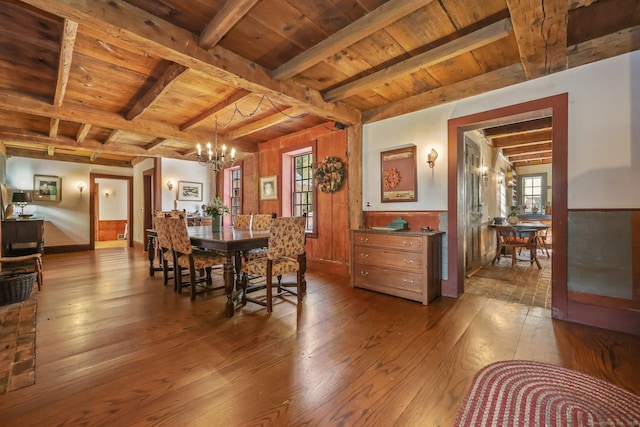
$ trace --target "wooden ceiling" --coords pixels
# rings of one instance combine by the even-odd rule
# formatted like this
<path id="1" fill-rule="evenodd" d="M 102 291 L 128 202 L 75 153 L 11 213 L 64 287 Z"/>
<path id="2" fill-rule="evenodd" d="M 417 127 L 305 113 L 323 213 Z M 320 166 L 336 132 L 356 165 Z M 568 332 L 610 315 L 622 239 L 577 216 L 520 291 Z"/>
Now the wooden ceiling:
<path id="1" fill-rule="evenodd" d="M 489 91 L 639 49 L 640 45 L 640 4 L 639 0 L 331 0 L 0 0 L 0 139 L 9 155 L 122 166 L 129 166 L 147 157 L 194 158 L 195 144 L 216 140 L 236 148 L 242 154 L 256 152 L 260 142 L 320 124 L 333 128 L 333 121 L 348 125 L 371 122 Z M 550 151 L 549 123 L 536 122 L 542 126 L 538 130 L 489 129 L 485 131 L 513 162 Z"/>

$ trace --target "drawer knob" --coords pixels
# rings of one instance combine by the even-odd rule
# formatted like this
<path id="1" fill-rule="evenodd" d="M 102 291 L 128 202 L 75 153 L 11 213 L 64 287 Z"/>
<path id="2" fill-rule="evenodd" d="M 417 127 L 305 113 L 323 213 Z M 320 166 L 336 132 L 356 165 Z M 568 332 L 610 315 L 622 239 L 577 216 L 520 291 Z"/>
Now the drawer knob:
<path id="1" fill-rule="evenodd" d="M 408 242 L 404 241 L 403 244 L 403 246 L 407 247 L 411 247 L 412 246 L 412 242 Z"/>
<path id="2" fill-rule="evenodd" d="M 369 273 L 364 271 L 360 271 L 360 275 L 363 277 L 369 276 L 368 275 Z"/>
<path id="3" fill-rule="evenodd" d="M 407 264 L 412 264 L 414 261 L 410 259 L 403 259 L 403 262 Z"/>
<path id="4" fill-rule="evenodd" d="M 368 256 L 368 254 L 366 253 L 361 253 L 360 256 L 362 258 L 367 258 Z"/>
<path id="5" fill-rule="evenodd" d="M 406 284 L 412 285 L 414 283 L 413 280 L 403 279 L 403 282 Z"/>
<path id="6" fill-rule="evenodd" d="M 369 239 L 367 238 L 362 238 L 361 236 L 360 241 L 363 242 L 368 242 Z"/>

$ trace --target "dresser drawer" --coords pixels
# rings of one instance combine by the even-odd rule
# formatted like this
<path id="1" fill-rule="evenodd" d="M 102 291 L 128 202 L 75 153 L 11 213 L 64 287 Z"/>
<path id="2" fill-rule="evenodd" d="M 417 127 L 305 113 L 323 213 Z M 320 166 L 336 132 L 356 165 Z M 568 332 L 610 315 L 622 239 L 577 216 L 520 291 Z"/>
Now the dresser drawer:
<path id="1" fill-rule="evenodd" d="M 412 300 L 419 301 L 424 301 L 424 290 L 423 275 L 416 273 L 391 269 L 363 264 L 356 264 L 354 267 L 354 283 L 356 287 L 363 288 Z"/>
<path id="2" fill-rule="evenodd" d="M 423 238 L 416 236 L 406 236 L 402 235 L 402 232 L 388 233 L 382 233 L 378 234 L 374 233 L 354 232 L 354 245 L 361 245 L 374 246 L 392 249 L 399 249 L 419 252 L 423 250 Z"/>
<path id="3" fill-rule="evenodd" d="M 358 245 L 354 247 L 354 258 L 352 262 L 369 265 L 390 267 L 396 269 L 405 269 L 413 271 L 420 271 L 426 261 L 422 252 L 413 252 L 392 250 L 388 250 Z"/>

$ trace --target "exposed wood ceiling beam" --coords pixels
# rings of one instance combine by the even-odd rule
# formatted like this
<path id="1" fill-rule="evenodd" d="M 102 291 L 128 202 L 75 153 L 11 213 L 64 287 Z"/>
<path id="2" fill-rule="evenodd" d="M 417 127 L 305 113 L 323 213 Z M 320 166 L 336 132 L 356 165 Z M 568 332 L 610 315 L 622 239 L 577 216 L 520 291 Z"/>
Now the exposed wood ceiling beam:
<path id="1" fill-rule="evenodd" d="M 224 36 L 259 0 L 227 0 L 223 6 L 213 19 L 209 23 L 199 36 L 199 44 L 202 48 L 207 49 L 211 48 L 216 45 Z"/>
<path id="2" fill-rule="evenodd" d="M 272 76 L 279 80 L 286 80 L 309 68 L 335 53 L 359 41 L 432 2 L 434 0 L 390 0 L 371 12 L 326 38 L 311 48 L 273 70 Z"/>
<path id="3" fill-rule="evenodd" d="M 52 156 L 54 156 L 55 152 L 55 147 L 50 145 L 50 146 L 47 147 L 47 155 L 51 157 Z"/>
<path id="4" fill-rule="evenodd" d="M 126 116 L 127 120 L 132 120 L 141 114 L 152 105 L 155 100 L 171 87 L 177 77 L 187 70 L 187 67 L 172 62 L 167 68 L 163 74 L 141 98 L 136 103 L 127 113 Z"/>
<path id="5" fill-rule="evenodd" d="M 536 144 L 525 146 L 520 146 L 512 148 L 507 148 L 503 149 L 503 155 L 510 158 L 513 156 L 521 155 L 527 153 L 535 153 L 552 152 L 552 143 L 542 143 L 540 144 Z"/>
<path id="6" fill-rule="evenodd" d="M 235 92 L 222 101 L 210 108 L 209 108 L 181 125 L 180 128 L 183 131 L 189 130 L 194 128 L 220 111 L 229 106 L 237 103 L 244 98 L 251 95 L 250 91 L 240 90 Z"/>
<path id="7" fill-rule="evenodd" d="M 90 123 L 95 126 L 113 129 L 118 129 L 153 136 L 193 142 L 198 142 L 209 139 L 211 135 L 194 132 L 183 132 L 173 126 L 158 122 L 152 122 L 141 120 L 129 121 L 114 113 L 109 113 L 102 110 L 97 110 L 81 105 L 71 105 L 67 103 L 61 107 L 53 106 L 43 101 L 20 94 L 12 91 L 0 89 L 0 110 L 12 111 L 64 120 L 73 122 Z M 257 144 L 238 141 L 233 143 L 237 150 L 247 152 L 257 152 Z"/>
<path id="8" fill-rule="evenodd" d="M 152 54 L 202 72 L 219 81 L 270 97 L 275 102 L 285 105 L 300 107 L 319 117 L 351 124 L 359 123 L 361 119 L 360 111 L 345 104 L 325 102 L 318 91 L 294 81 L 279 82 L 272 78 L 269 71 L 238 55 L 217 46 L 208 51 L 198 46 L 194 34 L 160 19 L 122 0 L 95 0 L 91 2 L 80 0 L 20 0 L 23 2 L 58 16 L 69 19 L 106 33 L 111 37 L 136 45 Z"/>
<path id="9" fill-rule="evenodd" d="M 494 42 L 509 35 L 512 30 L 511 21 L 507 18 L 482 28 L 445 44 L 413 57 L 397 63 L 364 77 L 326 92 L 324 96 L 325 101 L 334 102 L 379 86 L 387 82 L 412 73 L 422 68 L 427 68 L 452 58 Z"/>
<path id="10" fill-rule="evenodd" d="M 568 0 L 506 0 L 513 25 L 521 61 L 527 80 L 543 76 L 555 72 L 567 69 L 567 40 Z"/>
<path id="11" fill-rule="evenodd" d="M 44 152 L 9 147 L 7 150 L 7 156 L 11 156 L 47 160 L 63 161 L 77 163 L 86 163 L 86 158 L 83 156 L 67 154 L 56 154 L 54 159 L 49 158 Z M 106 166 L 125 167 L 132 167 L 132 162 L 124 160 L 108 159 L 94 159 L 94 163 Z"/>
<path id="12" fill-rule="evenodd" d="M 495 138 L 504 137 L 516 134 L 520 134 L 528 132 L 538 132 L 542 130 L 548 130 L 552 129 L 552 117 L 545 117 L 538 119 L 523 121 L 495 127 L 483 129 L 484 136 L 487 138 Z"/>
<path id="13" fill-rule="evenodd" d="M 104 143 L 106 145 L 113 143 L 120 135 L 122 131 L 118 129 L 116 129 L 112 131 L 107 138 Z"/>
<path id="14" fill-rule="evenodd" d="M 607 35 L 590 40 L 571 46 L 568 50 L 568 59 L 569 67 L 571 68 L 598 61 L 603 59 L 637 50 L 640 50 L 640 26 L 635 26 Z"/>
<path id="15" fill-rule="evenodd" d="M 494 147 L 499 148 L 503 148 L 526 145 L 548 142 L 552 142 L 552 130 L 543 130 L 539 132 L 531 132 L 513 135 L 500 138 L 492 138 L 491 140 Z"/>
<path id="16" fill-rule="evenodd" d="M 49 135 L 51 138 L 55 138 L 57 136 L 59 127 L 59 119 L 51 118 L 50 121 L 50 126 Z"/>
<path id="17" fill-rule="evenodd" d="M 43 152 L 49 146 L 59 149 L 84 150 L 89 151 L 102 152 L 107 154 L 152 157 L 163 157 L 181 159 L 186 159 L 185 157 L 177 154 L 175 150 L 154 150 L 152 154 L 142 147 L 126 144 L 114 142 L 108 145 L 96 140 L 86 139 L 83 143 L 79 143 L 71 138 L 59 136 L 55 138 L 49 138 L 48 136 L 29 133 L 22 130 L 4 127 L 0 127 L 0 140 L 26 143 L 39 144 L 43 146 Z"/>
<path id="18" fill-rule="evenodd" d="M 552 163 L 552 159 L 543 159 L 539 160 L 530 160 L 518 162 L 512 162 L 513 166 L 517 168 L 519 167 L 537 165 L 547 164 L 551 164 Z"/>
<path id="19" fill-rule="evenodd" d="M 165 138 L 156 138 L 155 140 L 145 146 L 146 150 L 151 150 L 159 148 L 159 147 L 167 141 L 169 140 Z"/>
<path id="20" fill-rule="evenodd" d="M 84 124 L 81 124 L 79 129 L 76 135 L 76 141 L 80 143 L 84 141 L 88 134 L 91 128 L 91 124 L 86 123 L 82 123 Z"/>
<path id="21" fill-rule="evenodd" d="M 590 5 L 598 1 L 599 0 L 569 0 L 569 9 L 572 10 L 581 7 L 585 7 Z"/>
<path id="22" fill-rule="evenodd" d="M 483 74 L 473 78 L 418 94 L 404 99 L 367 110 L 363 111 L 363 123 L 369 123 L 439 105 L 519 83 L 525 80 L 521 64 L 517 63 L 504 68 Z"/>
<path id="23" fill-rule="evenodd" d="M 73 55 L 74 48 L 77 34 L 78 24 L 72 20 L 65 19 L 61 43 L 61 48 L 59 58 L 58 70 L 56 88 L 54 98 L 54 106 L 61 106 L 63 102 L 68 82 Z"/>
<path id="24" fill-rule="evenodd" d="M 90 161 L 93 162 L 95 162 L 100 156 L 100 152 L 93 152 L 90 157 Z"/>
<path id="25" fill-rule="evenodd" d="M 553 152 L 549 151 L 544 153 L 537 153 L 525 154 L 517 156 L 512 156 L 508 158 L 512 162 L 522 162 L 536 160 L 552 160 L 552 153 Z"/>
<path id="26" fill-rule="evenodd" d="M 304 111 L 298 108 L 293 107 L 283 111 L 253 122 L 229 132 L 223 135 L 226 139 L 231 140 L 256 132 L 289 120 L 293 117 L 304 114 Z"/>

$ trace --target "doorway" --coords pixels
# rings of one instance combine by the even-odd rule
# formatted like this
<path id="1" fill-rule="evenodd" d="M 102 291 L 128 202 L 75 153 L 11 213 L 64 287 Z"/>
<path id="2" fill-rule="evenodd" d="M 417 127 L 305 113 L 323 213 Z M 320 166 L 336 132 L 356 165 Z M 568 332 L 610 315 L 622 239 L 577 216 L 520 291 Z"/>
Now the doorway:
<path id="1" fill-rule="evenodd" d="M 554 158 L 552 167 L 554 180 L 552 191 L 552 199 L 554 203 L 552 226 L 554 233 L 554 255 L 551 261 L 552 267 L 551 287 L 552 301 L 552 317 L 566 320 L 567 296 L 566 248 L 567 244 L 567 195 L 568 95 L 563 94 L 450 120 L 448 126 L 448 153 L 449 157 L 448 196 L 448 277 L 443 283 L 443 295 L 457 297 L 464 292 L 465 266 L 466 255 L 465 248 L 467 217 L 464 213 L 468 212 L 464 195 L 466 179 L 465 174 L 466 161 L 464 157 L 464 135 L 466 131 L 485 128 L 515 121 L 522 121 L 539 117 L 551 117 L 553 122 L 552 137 Z"/>
<path id="2" fill-rule="evenodd" d="M 132 247 L 133 223 L 133 178 L 129 176 L 90 173 L 90 247 L 91 251 L 103 246 L 117 246 L 121 245 L 100 244 L 101 241 L 124 241 L 124 246 Z M 117 219 L 110 218 L 108 213 L 101 218 L 101 200 L 110 199 L 108 204 L 116 207 Z M 110 239 L 111 234 L 116 238 Z M 126 219 L 122 220 L 123 215 Z"/>

